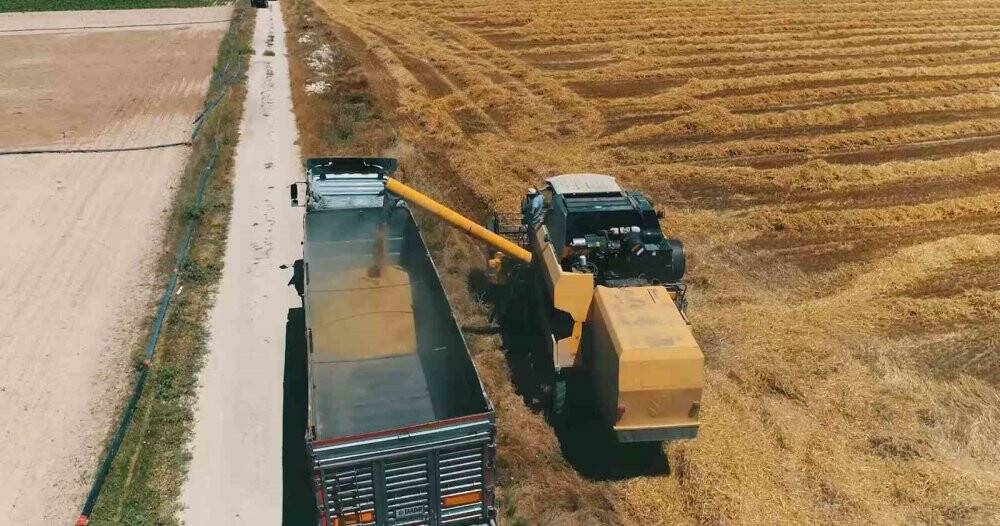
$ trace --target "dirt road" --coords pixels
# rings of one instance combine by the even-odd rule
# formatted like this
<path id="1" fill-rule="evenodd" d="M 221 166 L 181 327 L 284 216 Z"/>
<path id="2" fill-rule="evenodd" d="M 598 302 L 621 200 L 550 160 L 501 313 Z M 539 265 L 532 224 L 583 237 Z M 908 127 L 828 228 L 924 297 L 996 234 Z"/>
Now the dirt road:
<path id="1" fill-rule="evenodd" d="M 235 190 L 223 275 L 217 300 L 210 316 L 209 357 L 200 378 L 192 463 L 184 493 L 185 523 L 192 526 L 238 524 L 280 524 L 282 504 L 282 408 L 286 321 L 290 309 L 302 306 L 293 288 L 288 286 L 292 263 L 301 257 L 302 209 L 289 206 L 288 184 L 301 178 L 301 167 L 289 85 L 283 22 L 279 8 L 275 5 L 258 12 L 253 44 L 256 54 L 249 66 L 247 95 L 235 162 Z M 266 50 L 274 51 L 274 56 L 263 56 Z"/>
<path id="2" fill-rule="evenodd" d="M 65 524 L 78 513 L 117 404 L 130 376 L 128 355 L 146 332 L 146 317 L 162 284 L 152 279 L 152 266 L 161 247 L 163 215 L 188 153 L 186 146 L 145 151 L 63 155 L 0 155 L 0 298 L 0 457 L 0 524 Z M 78 14 L 52 13 L 0 16 L 0 100 L 0 152 L 26 148 L 127 147 L 185 140 L 206 88 L 218 43 L 228 23 L 196 23 L 161 27 L 35 32 L 31 28 L 120 24 L 122 14 Z M 147 23 L 212 21 L 229 19 L 230 8 L 132 12 L 129 16 Z"/>

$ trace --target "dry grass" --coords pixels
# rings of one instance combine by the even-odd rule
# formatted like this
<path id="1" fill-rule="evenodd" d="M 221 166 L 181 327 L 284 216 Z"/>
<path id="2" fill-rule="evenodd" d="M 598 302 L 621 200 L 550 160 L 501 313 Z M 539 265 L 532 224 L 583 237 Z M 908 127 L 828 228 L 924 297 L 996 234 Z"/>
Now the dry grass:
<path id="1" fill-rule="evenodd" d="M 338 96 L 365 89 L 399 138 L 380 121 L 375 136 L 393 136 L 355 152 L 398 154 L 408 180 L 474 217 L 516 208 L 521 190 L 559 172 L 605 171 L 648 193 L 667 213 L 663 225 L 688 245 L 692 320 L 707 357 L 707 387 L 700 438 L 667 448 L 671 474 L 600 481 L 583 476 L 561 451 L 560 438 L 515 388 L 498 336 L 469 335 L 479 368 L 498 413 L 502 500 L 507 522 L 544 524 L 791 523 L 987 524 L 1000 522 L 1000 362 L 998 272 L 1000 265 L 1000 127 L 995 40 L 1000 8 L 989 2 L 713 2 L 689 0 L 668 5 L 641 1 L 536 2 L 313 0 L 330 16 L 306 26 L 339 51 L 357 85 L 334 89 Z M 485 325 L 485 308 L 468 292 L 467 273 L 482 264 L 478 250 L 459 236 L 425 223 L 450 296 L 464 325 Z M 306 116 L 305 153 L 345 151 L 334 143 L 310 142 L 309 131 L 328 128 L 320 116 Z M 328 116 L 337 113 L 298 92 L 295 104 Z M 300 71 L 296 85 L 318 80 Z"/>
<path id="2" fill-rule="evenodd" d="M 363 71 L 356 59 L 335 43 L 330 27 L 316 19 L 311 6 L 303 2 L 293 2 L 283 7 L 289 19 L 290 35 L 287 45 L 294 60 L 290 60 L 290 82 L 295 88 L 292 93 L 299 131 L 299 144 L 303 158 L 327 155 L 375 155 L 396 140 L 391 123 L 383 119 Z"/>
<path id="3" fill-rule="evenodd" d="M 861 102 L 842 104 L 827 104 L 814 108 L 750 114 L 735 114 L 722 106 L 706 104 L 689 113 L 659 124 L 635 126 L 606 138 L 603 143 L 609 146 L 632 143 L 657 144 L 670 140 L 695 140 L 700 136 L 720 137 L 729 135 L 760 136 L 769 133 L 793 134 L 797 128 L 806 128 L 805 133 L 814 134 L 817 128 L 847 129 L 861 126 L 878 127 L 904 124 L 908 126 L 927 118 L 954 120 L 955 113 L 968 112 L 971 116 L 1000 108 L 1000 94 L 987 93 L 913 99 Z"/>

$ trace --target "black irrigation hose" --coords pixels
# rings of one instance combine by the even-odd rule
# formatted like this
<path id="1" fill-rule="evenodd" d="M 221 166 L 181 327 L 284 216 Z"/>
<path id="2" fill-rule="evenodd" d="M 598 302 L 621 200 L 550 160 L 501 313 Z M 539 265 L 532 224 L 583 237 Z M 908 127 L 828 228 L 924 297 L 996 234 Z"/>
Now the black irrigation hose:
<path id="1" fill-rule="evenodd" d="M 185 141 L 181 142 L 177 142 L 143 146 L 108 148 L 78 149 L 33 149 L 6 151 L 0 151 L 0 156 L 21 155 L 50 154 L 76 154 L 99 153 L 127 152 L 160 149 L 183 146 L 191 146 L 191 141 Z"/>
<path id="2" fill-rule="evenodd" d="M 194 125 L 191 136 L 192 142 L 199 132 L 204 122 L 204 117 L 214 109 L 227 93 L 224 89 L 215 100 L 210 102 L 206 103 L 203 109 L 195 118 L 192 123 Z M 225 67 L 214 72 L 209 84 L 210 88 L 220 79 L 225 77 L 233 63 L 239 59 L 239 50 L 235 50 L 235 56 L 230 58 L 226 63 Z M 223 82 L 223 86 L 230 86 L 240 79 L 243 75 L 238 72 Z M 223 40 L 230 37 L 238 23 L 231 25 L 226 35 Z M 243 20 L 241 14 L 240 22 Z"/>
<path id="3" fill-rule="evenodd" d="M 178 252 L 177 258 L 161 298 L 146 347 L 141 369 L 133 390 L 111 442 L 99 466 L 79 517 L 76 522 L 76 526 L 87 526 L 91 515 L 103 488 L 105 482 L 131 423 L 148 377 L 157 344 L 168 309 L 174 296 L 180 272 L 186 262 L 197 221 L 196 217 L 189 217 Z M 208 180 L 214 169 L 221 145 L 216 135 L 213 150 L 209 157 L 208 163 L 202 171 L 194 202 L 195 208 L 202 205 Z M 229 76 L 221 85 L 221 95 L 212 103 L 207 105 L 196 119 L 191 141 L 177 144 L 191 144 L 200 131 L 204 116 L 213 110 L 231 86 L 242 79 L 242 74 Z M 214 73 L 211 81 L 212 85 L 225 74 L 234 60 L 239 60 L 240 51 L 237 49 L 224 68 Z M 222 42 L 232 37 L 236 28 L 242 21 L 242 16 L 234 19 Z"/>
<path id="4" fill-rule="evenodd" d="M 201 129 L 201 127 L 204 123 L 204 117 L 214 109 L 221 101 L 225 96 L 227 92 L 222 92 L 215 100 L 210 102 L 206 106 L 193 122 L 194 126 L 191 137 L 193 141 L 196 136 L 197 136 Z M 233 84 L 238 80 L 241 75 L 234 75 L 224 84 L 228 86 Z"/>
<path id="5" fill-rule="evenodd" d="M 160 301 L 150 337 L 147 343 L 140 373 L 113 439 L 99 467 L 76 525 L 86 526 L 108 475 L 113 461 L 117 455 L 144 389 L 165 317 L 174 295 L 179 273 L 185 264 L 196 222 L 193 217 L 188 220 L 175 263 Z M 202 204 L 208 179 L 213 170 L 221 146 L 217 137 L 208 163 L 201 174 L 194 203 L 196 207 Z"/>
<path id="6" fill-rule="evenodd" d="M 204 117 L 214 109 L 228 92 L 224 89 L 215 100 L 207 103 L 192 122 L 194 126 L 189 140 L 176 142 L 142 146 L 107 148 L 87 148 L 57 149 L 49 148 L 0 151 L 0 156 L 51 154 L 77 154 L 127 152 L 160 149 L 183 146 L 191 146 L 194 140 L 198 135 L 204 122 Z M 232 23 L 222 41 L 231 37 L 235 29 L 242 20 L 242 13 L 239 17 L 212 21 L 114 26 L 97 26 L 66 28 L 45 28 L 45 30 L 66 29 L 90 29 L 163 26 L 191 24 L 195 23 L 202 24 L 228 22 Z M 208 85 L 213 86 L 226 75 L 234 62 L 239 59 L 239 50 L 235 50 L 234 55 L 227 62 L 225 67 L 215 71 Z M 221 83 L 224 88 L 231 86 L 241 78 L 242 74 L 235 74 Z M 0 30 L 0 34 L 8 32 L 31 31 L 36 29 L 19 29 L 15 30 Z"/>

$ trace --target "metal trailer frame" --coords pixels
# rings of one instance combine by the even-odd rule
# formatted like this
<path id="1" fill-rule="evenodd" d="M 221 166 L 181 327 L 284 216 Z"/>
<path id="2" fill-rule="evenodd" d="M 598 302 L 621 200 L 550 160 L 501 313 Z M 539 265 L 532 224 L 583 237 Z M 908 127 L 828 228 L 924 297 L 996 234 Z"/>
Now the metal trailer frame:
<path id="1" fill-rule="evenodd" d="M 383 180 L 396 166 L 395 160 L 383 158 L 317 158 L 308 160 L 303 268 L 309 365 L 309 426 L 306 446 L 312 462 L 321 525 L 332 526 L 357 525 L 492 525 L 495 519 L 494 486 L 495 428 L 493 407 L 486 395 L 426 245 L 409 209 L 402 203 L 385 197 Z M 417 344 L 414 355 L 366 360 L 330 361 L 330 349 L 324 350 L 324 361 L 313 360 L 315 333 L 324 329 L 311 325 L 311 295 L 323 294 L 314 284 L 342 269 L 369 263 L 379 222 L 386 220 L 385 250 L 388 263 L 401 265 L 411 276 Z"/>

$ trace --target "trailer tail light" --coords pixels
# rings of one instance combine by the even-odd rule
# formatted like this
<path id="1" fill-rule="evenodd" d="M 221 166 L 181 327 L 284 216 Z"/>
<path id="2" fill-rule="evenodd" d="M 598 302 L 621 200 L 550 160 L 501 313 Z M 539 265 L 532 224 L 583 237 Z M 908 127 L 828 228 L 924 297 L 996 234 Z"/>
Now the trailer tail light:
<path id="1" fill-rule="evenodd" d="M 482 501 L 482 491 L 477 490 L 448 496 L 442 498 L 442 507 L 446 508 L 470 504 L 473 503 Z"/>
<path id="2" fill-rule="evenodd" d="M 624 417 L 626 410 L 626 406 L 621 404 L 617 406 L 617 417 L 616 422 L 620 422 L 623 417 Z"/>
<path id="3" fill-rule="evenodd" d="M 374 511 L 370 510 L 357 513 L 347 514 L 333 518 L 331 526 L 345 526 L 359 524 L 371 523 L 375 521 L 374 515 Z"/>

